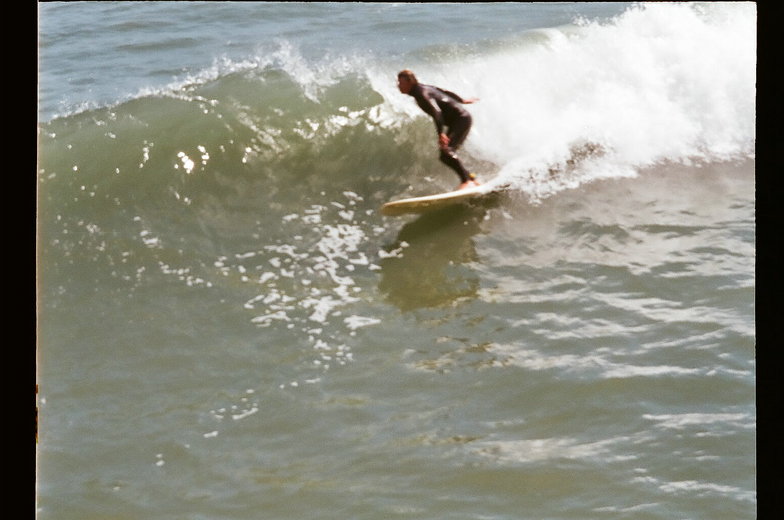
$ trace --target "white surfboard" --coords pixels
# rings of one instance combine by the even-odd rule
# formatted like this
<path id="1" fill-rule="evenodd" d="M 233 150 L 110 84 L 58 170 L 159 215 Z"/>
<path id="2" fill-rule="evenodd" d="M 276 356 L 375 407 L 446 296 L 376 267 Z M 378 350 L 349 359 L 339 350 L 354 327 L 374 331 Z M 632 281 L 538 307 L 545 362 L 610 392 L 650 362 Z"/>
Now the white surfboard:
<path id="1" fill-rule="evenodd" d="M 388 216 L 392 216 L 410 213 L 421 213 L 461 202 L 490 193 L 493 190 L 485 185 L 426 196 L 416 197 L 398 200 L 389 202 L 383 205 L 380 210 L 383 215 Z"/>

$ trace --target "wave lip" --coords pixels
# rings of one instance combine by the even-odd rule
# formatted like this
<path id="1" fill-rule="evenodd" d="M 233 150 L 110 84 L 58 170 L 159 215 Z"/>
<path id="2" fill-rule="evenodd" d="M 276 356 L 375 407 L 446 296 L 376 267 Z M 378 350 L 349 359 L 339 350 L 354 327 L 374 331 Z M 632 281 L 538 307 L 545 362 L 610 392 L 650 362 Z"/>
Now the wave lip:
<path id="1" fill-rule="evenodd" d="M 754 4 L 641 4 L 606 23 L 581 21 L 573 26 L 538 33 L 548 37 L 540 43 L 520 45 L 463 64 L 472 73 L 454 88 L 458 91 L 467 90 L 483 99 L 475 108 L 475 128 L 468 145 L 471 151 L 498 164 L 503 179 L 533 193 L 555 191 L 603 177 L 633 175 L 641 168 L 664 162 L 722 161 L 753 157 L 755 133 L 756 13 Z M 552 170 L 563 170 L 576 159 L 574 151 L 588 144 L 604 151 L 584 163 L 577 173 L 560 182 L 546 175 Z"/>

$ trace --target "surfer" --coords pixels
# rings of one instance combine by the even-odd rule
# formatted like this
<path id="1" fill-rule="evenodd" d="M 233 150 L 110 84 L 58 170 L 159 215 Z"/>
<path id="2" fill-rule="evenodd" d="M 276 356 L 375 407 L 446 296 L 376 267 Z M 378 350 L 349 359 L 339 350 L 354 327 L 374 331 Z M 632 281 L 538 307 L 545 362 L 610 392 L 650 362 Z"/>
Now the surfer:
<path id="1" fill-rule="evenodd" d="M 398 87 L 401 93 L 413 96 L 419 107 L 433 118 L 437 130 L 440 154 L 439 159 L 460 177 L 461 183 L 458 189 L 463 189 L 479 185 L 474 174 L 469 172 L 463 165 L 456 154 L 456 150 L 463 142 L 467 136 L 472 123 L 472 118 L 468 111 L 463 108 L 460 104 L 470 104 L 479 100 L 475 98 L 464 99 L 454 93 L 432 86 L 421 84 L 411 70 L 406 69 L 398 73 Z"/>

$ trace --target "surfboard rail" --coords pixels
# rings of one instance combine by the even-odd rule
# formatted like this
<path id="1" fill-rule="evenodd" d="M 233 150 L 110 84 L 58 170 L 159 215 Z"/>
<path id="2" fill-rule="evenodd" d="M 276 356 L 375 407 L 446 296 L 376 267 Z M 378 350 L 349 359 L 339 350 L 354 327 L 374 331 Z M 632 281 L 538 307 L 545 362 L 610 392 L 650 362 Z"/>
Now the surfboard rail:
<path id="1" fill-rule="evenodd" d="M 482 184 L 480 186 L 425 196 L 406 198 L 385 203 L 380 209 L 381 214 L 387 216 L 393 216 L 411 213 L 421 213 L 438 208 L 465 201 L 490 193 L 492 190 Z"/>

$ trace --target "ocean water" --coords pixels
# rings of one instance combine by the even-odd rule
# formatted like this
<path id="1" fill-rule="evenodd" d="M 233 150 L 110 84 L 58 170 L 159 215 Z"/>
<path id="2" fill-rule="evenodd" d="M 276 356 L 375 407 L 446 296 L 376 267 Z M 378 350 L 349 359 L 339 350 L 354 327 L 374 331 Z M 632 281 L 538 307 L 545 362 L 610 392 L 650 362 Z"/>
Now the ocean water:
<path id="1" fill-rule="evenodd" d="M 172 519 L 756 519 L 755 196 L 756 3 L 523 3 L 469 4 L 386 3 L 78 2 L 39 4 L 38 261 L 38 371 L 37 518 L 44 519 Z M 496 192 L 478 202 L 420 216 L 382 217 L 377 208 L 390 199 L 451 189 L 458 179 L 439 162 L 433 123 L 396 86 L 396 72 L 411 67 L 421 80 L 481 100 L 469 107 L 475 123 L 460 156 Z"/>

